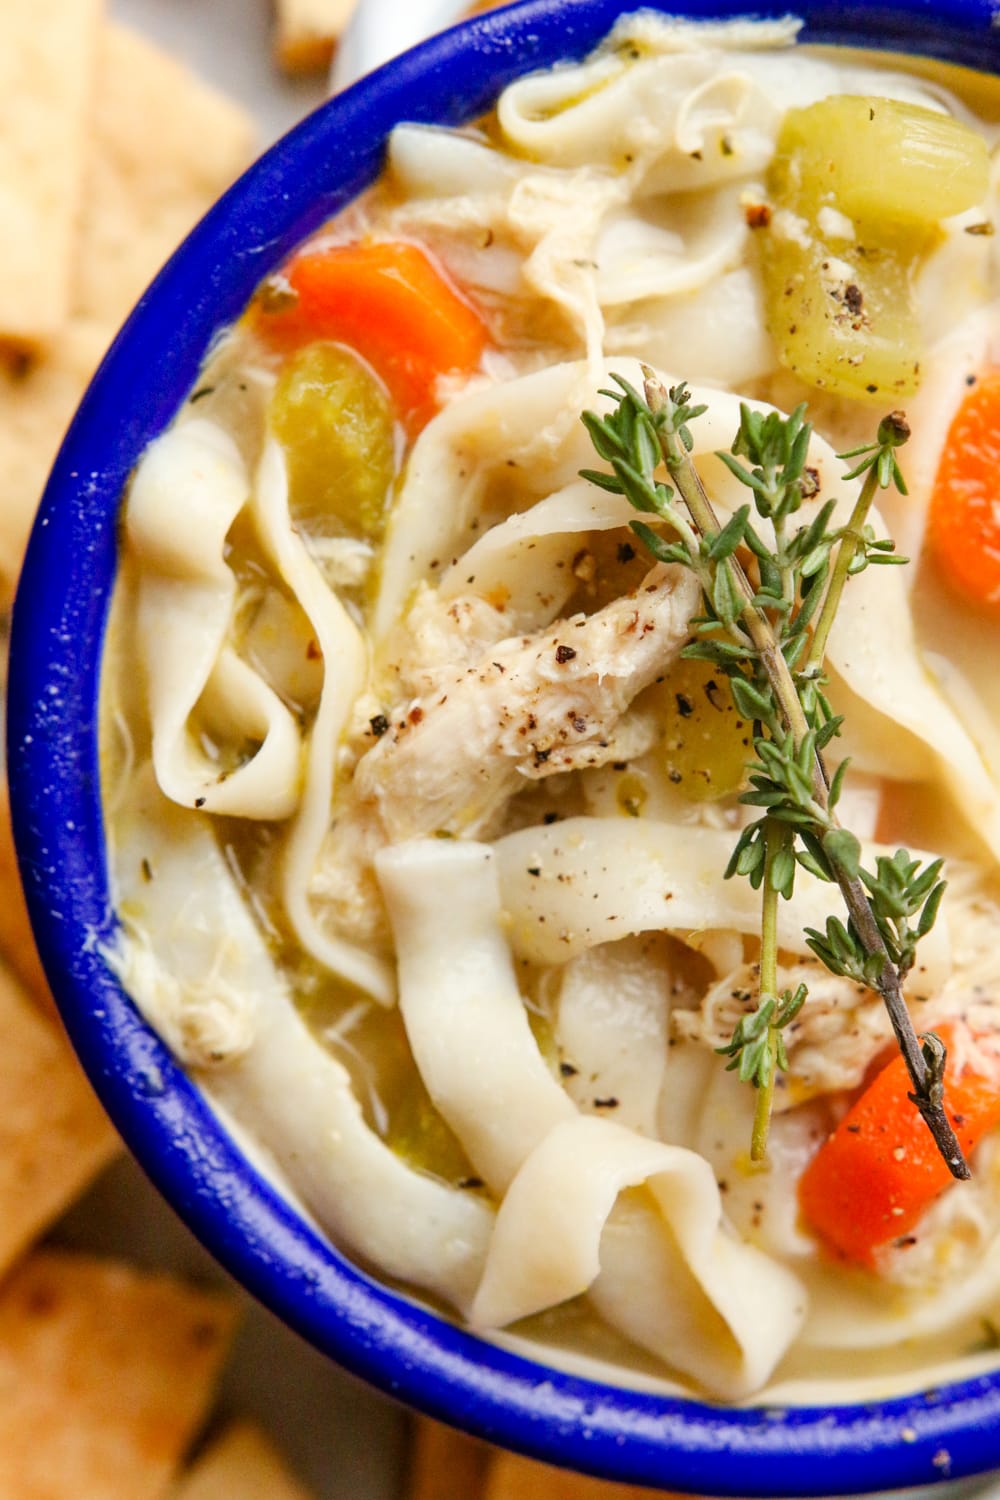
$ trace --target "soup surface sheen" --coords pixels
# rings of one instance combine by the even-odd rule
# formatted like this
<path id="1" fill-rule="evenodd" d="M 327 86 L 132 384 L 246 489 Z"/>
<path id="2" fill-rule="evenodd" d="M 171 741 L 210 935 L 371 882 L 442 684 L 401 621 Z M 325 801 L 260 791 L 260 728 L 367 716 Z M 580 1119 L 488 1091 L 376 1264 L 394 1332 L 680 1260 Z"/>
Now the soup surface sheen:
<path id="1" fill-rule="evenodd" d="M 850 577 L 826 649 L 827 693 L 844 722 L 832 761 L 851 756 L 838 810 L 871 861 L 905 843 L 918 858 L 945 856 L 948 892 L 903 987 L 917 1030 L 944 1029 L 956 1114 L 999 1082 L 1000 676 L 983 670 L 1000 645 L 991 391 L 999 358 L 996 139 L 988 86 L 846 54 L 797 52 L 794 24 L 688 25 L 628 17 L 588 62 L 520 79 L 474 128 L 397 127 L 381 181 L 296 253 L 219 343 L 173 427 L 145 455 L 131 484 L 102 698 L 104 796 L 121 940 L 112 960 L 127 989 L 264 1171 L 358 1263 L 530 1355 L 617 1381 L 735 1401 L 866 1399 L 993 1367 L 1000 1310 L 1000 1155 L 989 1106 L 981 1107 L 970 1182 L 931 1188 L 924 1126 L 907 1104 L 869 1127 L 851 1123 L 892 1056 L 892 1030 L 878 995 L 820 964 L 804 933 L 841 911 L 837 889 L 799 867 L 791 900 L 777 903 L 778 991 L 808 986 L 808 1000 L 785 1028 L 765 1162 L 749 1154 L 757 1092 L 721 1053 L 761 993 L 761 894 L 724 874 L 741 829 L 759 812 L 741 804 L 754 737 L 718 665 L 681 655 L 703 606 L 693 571 L 649 556 L 626 498 L 579 475 L 602 464 L 580 414 L 615 411 L 616 377 L 691 387 L 690 454 L 723 524 L 752 496 L 725 465 L 746 402 L 761 412 L 807 406 L 813 428 L 798 526 L 834 501 L 832 526 L 845 526 L 862 483 L 836 455 L 869 442 L 887 411 L 904 407 L 913 436 L 899 454 L 909 493 L 881 489 L 868 523 L 913 561 Z M 839 1242 L 799 1183 L 838 1125 L 858 1220 L 877 1227 Z"/>

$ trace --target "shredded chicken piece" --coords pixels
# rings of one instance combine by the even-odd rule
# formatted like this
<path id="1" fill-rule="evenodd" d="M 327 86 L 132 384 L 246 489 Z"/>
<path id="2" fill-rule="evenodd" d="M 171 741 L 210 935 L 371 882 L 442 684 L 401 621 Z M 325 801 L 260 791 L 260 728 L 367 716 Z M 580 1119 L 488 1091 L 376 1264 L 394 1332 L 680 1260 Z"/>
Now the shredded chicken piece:
<path id="1" fill-rule="evenodd" d="M 505 610 L 476 595 L 443 598 L 428 585 L 420 585 L 404 618 L 393 630 L 383 653 L 389 660 L 389 680 L 379 684 L 386 701 L 398 702 L 410 698 L 422 697 L 444 689 L 461 671 L 477 664 L 490 648 L 511 635 L 512 623 Z"/>
<path id="2" fill-rule="evenodd" d="M 619 757 L 616 731 L 634 698 L 666 671 L 689 636 L 689 621 L 698 604 L 698 586 L 692 575 L 679 567 L 656 565 L 635 592 L 617 599 L 592 615 L 576 615 L 538 633 L 501 640 L 475 659 L 392 713 L 380 738 L 358 761 L 353 780 L 337 809 L 312 892 L 329 905 L 339 930 L 357 933 L 367 920 L 371 889 L 363 889 L 366 867 L 381 844 L 435 834 L 480 836 L 522 783 Z"/>
<path id="3" fill-rule="evenodd" d="M 829 973 L 816 959 L 779 966 L 778 990 L 806 983 L 809 994 L 804 1008 L 783 1033 L 790 1064 L 789 1075 L 779 1075 L 775 1103 L 776 1113 L 793 1107 L 809 1097 L 855 1089 L 861 1084 L 870 1065 L 892 1041 L 892 1028 L 880 997 L 867 987 Z M 1000 895 L 993 880 L 976 867 L 955 861 L 948 864 L 947 916 L 952 954 L 952 973 L 937 993 L 929 994 L 922 988 L 919 966 L 906 978 L 905 994 L 918 1031 L 930 1030 L 947 1018 L 962 1017 L 975 1029 L 994 1034 L 1000 1032 L 1000 956 L 995 937 L 1000 923 Z M 754 1010 L 760 971 L 754 964 L 742 964 L 723 976 L 706 993 L 697 1009 L 676 1010 L 671 1022 L 676 1035 L 715 1049 L 727 1045 L 740 1018 Z"/>
<path id="4" fill-rule="evenodd" d="M 790 1078 L 779 1076 L 774 1108 L 778 1113 L 813 1095 L 857 1087 L 869 1062 L 893 1036 L 882 1001 L 864 986 L 829 973 L 818 961 L 805 960 L 779 968 L 779 991 L 806 983 L 810 995 L 804 1008 L 783 1032 L 790 1063 Z M 757 966 L 745 963 L 718 980 L 705 995 L 698 1010 L 676 1011 L 673 1021 L 676 1034 L 716 1049 L 728 1044 L 740 1019 L 755 1009 L 759 974 Z"/>
<path id="5" fill-rule="evenodd" d="M 476 664 L 490 648 L 510 635 L 511 623 L 504 610 L 475 595 L 442 599 L 436 590 L 425 584 L 419 585 L 404 618 L 396 624 L 379 652 L 380 660 L 368 689 L 356 699 L 338 754 L 338 773 L 349 777 L 361 756 L 370 750 L 377 736 L 374 726 L 382 722 L 384 703 L 400 703 L 440 691 L 461 671 Z"/>
<path id="6" fill-rule="evenodd" d="M 686 640 L 698 596 L 696 580 L 686 571 L 660 565 L 649 573 L 636 593 L 620 598 L 591 616 L 578 615 L 535 635 L 503 640 L 434 693 L 420 697 L 393 717 L 390 729 L 358 764 L 353 787 L 356 804 L 371 811 L 391 842 L 437 832 L 478 834 L 516 788 L 520 777 L 539 778 L 581 766 L 601 764 L 616 726 L 636 695 L 666 670 Z"/>

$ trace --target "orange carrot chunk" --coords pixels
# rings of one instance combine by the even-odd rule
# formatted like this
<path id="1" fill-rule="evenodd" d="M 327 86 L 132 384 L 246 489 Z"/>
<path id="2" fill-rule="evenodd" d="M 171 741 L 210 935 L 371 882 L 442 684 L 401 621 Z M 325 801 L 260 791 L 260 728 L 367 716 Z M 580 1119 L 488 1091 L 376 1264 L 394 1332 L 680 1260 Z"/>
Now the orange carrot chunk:
<path id="1" fill-rule="evenodd" d="M 939 464 L 928 515 L 928 541 L 931 554 L 944 577 L 970 601 L 1000 609 L 1000 455 L 1000 370 L 983 375 L 965 396 L 952 421 Z"/>
<path id="2" fill-rule="evenodd" d="M 912 1088 L 903 1058 L 898 1055 L 877 1074 L 808 1165 L 799 1183 L 799 1203 L 806 1221 L 834 1252 L 859 1264 L 875 1268 L 879 1251 L 912 1231 L 925 1211 L 954 1180 L 908 1094 Z M 956 1023 L 936 1029 L 949 1051 L 944 1076 L 946 1111 L 966 1156 L 987 1131 L 1000 1121 L 1000 1071 L 995 1054 L 987 1054 L 964 1024 Z"/>
<path id="3" fill-rule="evenodd" d="M 468 374 L 478 367 L 488 336 L 481 318 L 424 250 L 409 242 L 379 242 L 304 251 L 291 261 L 284 273 L 295 299 L 261 298 L 256 313 L 257 326 L 266 339 L 279 347 L 291 349 L 317 339 L 338 341 L 360 354 L 383 380 L 409 433 L 415 434 L 438 410 L 437 383 L 441 375 Z"/>

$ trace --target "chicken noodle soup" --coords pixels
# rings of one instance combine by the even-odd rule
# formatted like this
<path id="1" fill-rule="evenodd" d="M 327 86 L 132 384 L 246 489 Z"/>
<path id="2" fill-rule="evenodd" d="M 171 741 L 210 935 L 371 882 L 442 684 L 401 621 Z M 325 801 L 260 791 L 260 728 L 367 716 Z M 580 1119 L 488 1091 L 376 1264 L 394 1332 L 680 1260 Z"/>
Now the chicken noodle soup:
<path id="1" fill-rule="evenodd" d="M 612 1378 L 734 1399 L 863 1399 L 992 1365 L 1000 1297 L 1000 1160 L 996 1147 L 1000 690 L 980 669 L 999 628 L 989 567 L 961 568 L 972 535 L 987 560 L 995 524 L 972 431 L 990 433 L 989 405 L 969 416 L 997 358 L 994 126 L 930 73 L 794 51 L 795 23 L 690 26 L 642 15 L 624 20 L 593 59 L 517 81 L 475 128 L 397 127 L 379 183 L 291 257 L 215 349 L 174 426 L 145 453 L 126 497 L 124 552 L 104 674 L 101 729 L 108 833 L 121 933 L 112 961 L 143 1012 L 283 1189 L 359 1263 L 530 1354 Z M 795 526 L 845 527 L 865 478 L 837 455 L 869 442 L 886 411 L 905 406 L 913 436 L 899 454 L 909 493 L 882 487 L 825 646 L 825 691 L 841 723 L 838 813 L 881 881 L 936 905 L 934 856 L 947 856 L 948 895 L 900 973 L 913 1023 L 947 1045 L 946 1097 L 974 1178 L 953 1188 L 908 1095 L 885 1007 L 861 976 L 824 967 L 811 940 L 846 918 L 840 893 L 806 847 L 762 944 L 761 891 L 725 871 L 754 810 L 739 800 L 763 730 L 718 659 L 695 656 L 705 577 L 673 556 L 670 528 L 644 532 L 602 449 L 601 422 L 625 421 L 629 387 L 688 400 L 690 455 L 722 526 L 753 497 L 726 460 L 742 421 L 807 405 L 814 432 L 799 454 Z M 759 1090 L 731 1068 L 734 1032 L 755 1013 L 771 954 L 776 994 L 809 996 L 775 1028 L 767 1160 L 750 1158 Z M 856 571 L 890 535 L 912 564 Z M 733 557 L 765 589 L 767 563 L 737 538 Z M 797 609 L 827 574 L 797 559 Z"/>

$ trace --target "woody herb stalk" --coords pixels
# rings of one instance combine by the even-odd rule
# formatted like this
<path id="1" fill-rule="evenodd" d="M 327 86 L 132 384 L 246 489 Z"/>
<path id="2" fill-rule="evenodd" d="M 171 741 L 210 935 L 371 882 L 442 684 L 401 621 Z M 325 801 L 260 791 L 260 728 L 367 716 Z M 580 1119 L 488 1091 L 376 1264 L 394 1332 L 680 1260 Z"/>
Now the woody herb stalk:
<path id="1" fill-rule="evenodd" d="M 811 430 L 802 406 L 787 417 L 742 406 L 740 426 L 730 452 L 717 455 L 750 493 L 758 517 L 771 525 L 773 545 L 750 522 L 751 505 L 743 506 L 722 526 L 690 455 L 693 447 L 689 426 L 706 408 L 694 406 L 684 385 L 667 390 L 646 366 L 644 396 L 617 375 L 611 415 L 583 414 L 594 447 L 613 472 L 582 470 L 584 478 L 628 499 L 634 508 L 667 524 L 666 536 L 639 519 L 631 527 L 656 559 L 692 568 L 701 583 L 704 611 L 683 654 L 710 661 L 727 675 L 737 711 L 754 725 L 750 788 L 740 798 L 762 814 L 741 833 L 725 876 L 745 876 L 762 894 L 761 980 L 757 1009 L 740 1021 L 723 1053 L 758 1093 L 750 1152 L 759 1160 L 765 1152 L 776 1070 L 788 1066 L 782 1034 L 806 1001 L 805 987 L 777 994 L 777 902 L 792 895 L 797 865 L 840 888 L 848 923 L 831 916 L 824 932 L 807 929 L 807 944 L 828 969 L 877 990 L 885 1004 L 913 1085 L 911 1097 L 956 1178 L 970 1175 L 943 1105 L 944 1046 L 932 1033 L 918 1039 L 903 1000 L 902 981 L 914 961 L 916 944 L 933 925 L 943 892 L 939 860 L 923 868 L 903 850 L 879 858 L 874 872 L 862 868 L 860 843 L 835 814 L 848 762 L 829 775 L 823 755 L 842 725 L 823 692 L 825 647 L 847 579 L 870 565 L 900 563 L 889 541 L 877 539 L 866 519 L 877 488 L 903 484 L 895 454 L 909 434 L 904 417 L 894 412 L 880 424 L 876 443 L 843 456 L 861 460 L 847 477 L 866 476 L 848 525 L 831 529 L 833 501 L 821 504 L 810 521 L 791 532 L 788 521 L 818 489 L 817 475 L 806 466 Z M 674 485 L 655 478 L 662 461 Z M 754 560 L 749 570 L 740 562 L 739 550 Z"/>

